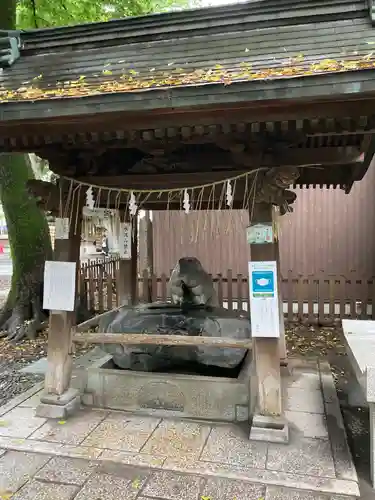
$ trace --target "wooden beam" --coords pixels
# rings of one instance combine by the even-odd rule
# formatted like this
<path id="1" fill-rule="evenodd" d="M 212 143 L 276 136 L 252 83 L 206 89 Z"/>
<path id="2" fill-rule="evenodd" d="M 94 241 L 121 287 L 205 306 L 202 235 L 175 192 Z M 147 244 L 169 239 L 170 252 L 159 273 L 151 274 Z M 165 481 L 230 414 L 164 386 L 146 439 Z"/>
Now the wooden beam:
<path id="1" fill-rule="evenodd" d="M 257 409 L 260 415 L 273 417 L 282 415 L 281 387 L 280 356 L 279 338 L 253 338 L 253 354 L 257 378 L 258 402 Z M 257 244 L 251 245 L 251 261 L 277 261 L 277 255 L 278 247 L 274 244 Z M 250 217 L 252 223 L 274 223 L 274 212 L 272 206 L 268 204 L 256 204 Z"/>
<path id="2" fill-rule="evenodd" d="M 280 101 L 262 105 L 258 102 L 251 102 L 218 106 L 213 103 L 211 107 L 160 110 L 150 116 L 149 112 L 141 111 L 134 113 L 128 113 L 125 121 L 123 111 L 114 111 L 110 113 L 104 113 L 86 114 L 74 117 L 69 116 L 51 120 L 48 116 L 44 119 L 18 119 L 8 122 L 0 120 L 0 138 L 17 138 L 17 151 L 31 151 L 30 146 L 37 150 L 43 143 L 43 135 L 47 134 L 54 139 L 53 144 L 62 144 L 65 140 L 67 131 L 73 135 L 77 134 L 77 140 L 82 139 L 87 143 L 95 143 L 100 139 L 99 134 L 105 133 L 111 135 L 121 133 L 128 141 L 128 134 L 140 133 L 144 130 L 169 128 L 187 126 L 202 126 L 218 124 L 222 124 L 224 110 L 226 122 L 230 124 L 254 122 L 259 123 L 264 122 L 306 120 L 320 118 L 343 118 L 350 117 L 354 119 L 364 116 L 370 116 L 375 110 L 374 100 L 372 96 L 363 96 L 360 100 L 331 95 L 330 102 L 325 99 L 307 102 L 293 101 L 284 102 Z M 8 144 L 3 151 L 14 150 L 15 145 Z M 89 139 L 84 136 L 88 133 Z"/>
<path id="3" fill-rule="evenodd" d="M 59 418 L 65 418 L 70 411 L 74 411 L 79 405 L 79 397 L 76 390 L 70 388 L 73 361 L 72 356 L 72 341 L 71 336 L 72 328 L 75 323 L 75 312 L 57 311 L 51 311 L 48 337 L 47 360 L 47 369 L 45 377 L 45 392 L 41 398 L 41 403 L 37 408 L 37 415 L 42 417 Z M 72 208 L 69 212 L 70 220 L 69 239 L 55 239 L 54 256 L 55 260 L 62 261 L 76 262 L 77 266 L 76 287 L 77 292 L 81 236 L 82 212 L 83 200 L 81 196 L 75 196 L 72 200 Z"/>
<path id="4" fill-rule="evenodd" d="M 213 346 L 224 348 L 239 348 L 252 349 L 252 339 L 234 339 L 222 337 L 189 336 L 173 335 L 142 334 L 130 333 L 73 333 L 72 338 L 74 343 L 95 344 L 111 344 L 134 345 L 154 345 L 187 346 Z"/>
<path id="5" fill-rule="evenodd" d="M 133 294 L 134 290 L 133 280 L 132 279 L 134 270 L 133 260 L 134 258 L 133 252 L 130 259 L 125 259 L 121 258 L 119 261 L 119 267 L 116 274 L 117 303 L 120 306 L 126 305 L 129 306 L 134 303 L 134 298 Z M 121 210 L 120 215 L 122 221 L 130 222 L 130 216 L 129 211 Z M 134 217 L 132 223 L 134 223 L 134 219 L 136 224 L 136 219 Z M 131 245 L 132 249 L 134 249 L 134 245 Z M 135 257 L 137 260 L 137 255 Z"/>
<path id="6" fill-rule="evenodd" d="M 225 170 L 210 172 L 200 171 L 181 173 L 167 172 L 163 174 L 138 174 L 124 173 L 123 175 L 107 176 L 92 176 L 76 177 L 77 181 L 96 185 L 105 186 L 110 188 L 137 189 L 165 189 L 188 188 L 193 186 L 223 181 L 231 177 L 239 175 L 243 175 L 256 169 L 237 169 L 231 170 L 227 168 Z"/>
<path id="7" fill-rule="evenodd" d="M 108 187 L 121 187 L 129 189 L 145 189 L 145 177 L 153 189 L 164 189 L 168 181 L 168 187 L 187 187 L 197 184 L 192 179 L 204 173 L 207 181 L 202 180 L 199 184 L 213 182 L 217 179 L 224 178 L 224 173 L 217 172 L 213 173 L 214 170 L 230 171 L 253 170 L 260 167 L 269 168 L 275 168 L 289 166 L 302 166 L 332 165 L 352 162 L 357 160 L 361 153 L 359 149 L 352 146 L 343 147 L 297 148 L 273 145 L 271 140 L 269 146 L 273 151 L 266 152 L 261 144 L 253 143 L 251 151 L 238 152 L 222 149 L 216 146 L 214 139 L 207 139 L 207 144 L 211 144 L 214 150 L 209 152 L 189 151 L 178 151 L 182 143 L 176 144 L 176 150 L 167 151 L 161 156 L 140 156 L 139 160 L 134 160 L 134 151 L 120 147 L 116 150 L 106 150 L 103 145 L 99 154 L 98 150 L 86 151 L 84 155 L 79 149 L 67 151 L 62 150 L 58 151 L 54 150 L 42 155 L 46 160 L 51 161 L 51 167 L 55 173 L 61 176 L 73 177 L 80 181 Z M 99 173 L 107 173 L 109 169 L 110 164 L 110 175 L 90 175 L 90 172 Z M 184 174 L 171 172 L 171 167 L 174 172 L 181 170 Z M 185 183 L 180 184 L 185 174 Z M 150 168 L 156 173 L 150 173 Z M 164 172 L 159 175 L 158 171 Z"/>

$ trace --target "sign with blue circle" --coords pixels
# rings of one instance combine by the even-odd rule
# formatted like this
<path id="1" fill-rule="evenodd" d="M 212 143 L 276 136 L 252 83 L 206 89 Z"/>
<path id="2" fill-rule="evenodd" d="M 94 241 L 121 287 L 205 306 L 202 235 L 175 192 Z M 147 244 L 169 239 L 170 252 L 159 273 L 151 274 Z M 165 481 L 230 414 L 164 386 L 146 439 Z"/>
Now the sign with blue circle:
<path id="1" fill-rule="evenodd" d="M 252 277 L 251 275 L 252 283 L 252 292 L 254 297 L 274 297 L 275 291 L 275 276 L 273 271 L 263 270 L 259 270 L 255 271 L 252 271 Z"/>

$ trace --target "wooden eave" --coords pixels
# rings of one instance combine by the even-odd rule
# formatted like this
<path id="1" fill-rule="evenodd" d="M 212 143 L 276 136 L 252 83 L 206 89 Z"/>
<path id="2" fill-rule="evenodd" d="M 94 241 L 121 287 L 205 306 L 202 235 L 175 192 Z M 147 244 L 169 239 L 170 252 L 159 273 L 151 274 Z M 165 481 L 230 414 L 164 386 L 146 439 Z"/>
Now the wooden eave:
<path id="1" fill-rule="evenodd" d="M 138 185 L 137 175 L 144 176 L 144 185 L 155 186 L 157 174 L 165 175 L 158 182 L 167 186 L 171 166 L 177 165 L 174 172 L 185 177 L 186 183 L 197 174 L 219 172 L 236 175 L 241 169 L 253 170 L 260 165 L 255 160 L 256 152 L 261 153 L 263 164 L 269 168 L 292 165 L 301 167 L 297 185 L 320 186 L 340 186 L 348 192 L 355 181 L 363 177 L 374 154 L 375 112 L 375 58 L 372 63 L 371 44 L 375 42 L 370 5 L 362 0 L 255 0 L 246 4 L 45 30 L 34 30 L 20 34 L 20 58 L 0 75 L 0 88 L 10 98 L 0 104 L 0 152 L 35 152 L 50 161 L 50 166 L 56 173 L 77 179 L 96 178 L 109 185 L 122 176 L 126 185 Z M 222 67 L 223 81 L 196 81 L 185 78 L 184 83 L 165 85 L 149 76 L 155 70 L 159 75 L 182 63 L 187 76 L 202 71 L 210 70 L 217 62 Z M 285 65 L 285 56 L 299 59 L 301 47 L 306 49 L 303 57 L 307 75 L 300 73 L 288 77 L 279 72 Z M 199 158 L 183 161 L 180 150 L 195 144 L 211 147 L 214 152 L 199 163 Z M 128 77 L 134 62 L 139 82 L 151 80 L 148 88 L 121 87 L 120 82 Z M 327 58 L 345 61 L 341 70 L 311 70 L 312 65 Z M 267 78 L 238 77 L 238 69 L 244 60 Z M 157 167 L 154 173 L 141 168 L 144 157 Z M 351 63 L 354 53 L 357 60 L 371 61 L 364 70 Z M 242 156 L 231 157 L 228 151 L 238 150 L 239 143 L 243 145 Z M 83 87 L 74 82 L 79 91 L 72 91 L 69 80 L 82 79 Z M 33 99 L 22 87 L 31 83 L 35 91 Z M 103 165 L 115 165 L 103 181 Z M 280 139 L 284 149 L 280 153 Z"/>
<path id="2" fill-rule="evenodd" d="M 294 78 L 285 78 L 267 81 L 236 82 L 229 85 L 217 84 L 192 85 L 181 87 L 96 95 L 94 96 L 45 99 L 34 101 L 21 101 L 0 103 L 0 125 L 12 125 L 12 121 L 40 120 L 40 125 L 47 131 L 51 120 L 68 118 L 74 120 L 80 117 L 88 118 L 94 115 L 103 115 L 103 119 L 111 119 L 111 113 L 124 112 L 124 118 L 134 113 L 152 113 L 151 120 L 158 115 L 183 110 L 203 112 L 214 108 L 225 111 L 227 107 L 236 107 L 251 103 L 254 108 L 256 103 L 260 107 L 280 105 L 286 109 L 291 104 L 303 105 L 315 100 L 321 107 L 335 101 L 341 101 L 344 105 L 345 99 L 355 102 L 375 98 L 375 70 L 345 72 Z"/>

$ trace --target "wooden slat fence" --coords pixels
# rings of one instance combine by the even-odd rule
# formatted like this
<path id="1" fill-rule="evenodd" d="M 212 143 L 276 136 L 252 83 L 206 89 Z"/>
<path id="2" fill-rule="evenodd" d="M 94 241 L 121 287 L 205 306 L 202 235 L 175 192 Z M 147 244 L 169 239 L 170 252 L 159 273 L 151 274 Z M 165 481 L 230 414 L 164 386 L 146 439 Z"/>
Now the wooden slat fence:
<path id="1" fill-rule="evenodd" d="M 341 275 L 337 276 L 323 273 L 316 275 L 306 276 L 296 275 L 291 271 L 282 281 L 281 289 L 283 300 L 283 310 L 287 321 L 305 321 L 313 323 L 320 321 L 326 323 L 345 318 L 375 319 L 375 277 L 365 278 L 353 272 L 345 276 Z M 80 286 L 81 296 L 86 303 L 90 310 L 100 313 L 117 306 L 116 281 L 118 270 L 118 259 L 99 259 L 81 264 Z M 249 309 L 249 298 L 248 277 L 241 274 L 233 275 L 230 269 L 225 275 L 213 276 L 213 280 L 220 304 L 230 310 L 239 310 L 246 313 Z M 138 295 L 141 302 L 146 302 L 159 300 L 168 301 L 168 276 L 164 274 L 160 276 L 149 276 L 146 269 L 139 278 L 139 290 Z"/>
<path id="2" fill-rule="evenodd" d="M 107 311 L 117 306 L 116 280 L 119 268 L 119 262 L 118 258 L 100 258 L 81 263 L 80 269 L 79 284 L 80 296 L 83 303 L 90 311 L 101 312 Z"/>

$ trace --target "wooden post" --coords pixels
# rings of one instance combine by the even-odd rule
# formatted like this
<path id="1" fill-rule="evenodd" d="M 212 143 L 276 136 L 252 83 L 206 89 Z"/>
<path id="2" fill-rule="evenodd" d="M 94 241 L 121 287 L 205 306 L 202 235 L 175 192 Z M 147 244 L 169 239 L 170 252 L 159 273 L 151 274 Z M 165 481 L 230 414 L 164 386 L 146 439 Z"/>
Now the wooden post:
<path id="1" fill-rule="evenodd" d="M 129 305 L 133 304 L 133 289 L 134 289 L 132 281 L 133 266 L 132 262 L 134 258 L 133 252 L 130 260 L 121 258 L 119 261 L 119 267 L 116 279 L 116 287 L 118 296 L 117 301 L 118 306 Z M 120 213 L 121 218 L 125 222 L 131 222 L 130 214 L 127 211 L 122 218 L 121 211 Z M 132 249 L 133 251 L 133 244 Z"/>
<path id="2" fill-rule="evenodd" d="M 138 215 L 132 218 L 132 230 L 131 253 L 131 296 L 132 304 L 138 303 L 139 292 L 138 273 Z"/>
<path id="3" fill-rule="evenodd" d="M 78 390 L 70 388 L 72 369 L 72 328 L 75 323 L 75 312 L 57 311 L 51 311 L 49 325 L 47 360 L 47 369 L 45 379 L 45 391 L 41 399 L 41 404 L 35 409 L 38 416 L 53 418 L 64 418 L 81 404 Z M 77 262 L 76 295 L 78 282 L 82 220 L 82 210 L 84 198 L 79 193 L 73 197 L 72 206 L 68 211 L 70 218 L 69 239 L 55 239 L 54 259 L 58 261 Z"/>
<path id="4" fill-rule="evenodd" d="M 280 361 L 279 338 L 259 338 L 253 338 L 253 360 L 255 365 L 257 398 L 256 413 L 253 419 L 253 426 L 249 437 L 256 440 L 277 441 L 285 442 L 288 438 L 287 428 L 281 423 L 282 411 Z M 259 244 L 254 244 L 250 246 L 251 261 L 277 261 L 278 246 L 275 241 L 271 243 Z M 274 211 L 272 205 L 260 203 L 255 205 L 250 221 L 253 225 L 257 223 L 262 224 L 272 223 L 274 219 Z"/>
<path id="5" fill-rule="evenodd" d="M 148 282 L 143 284 L 144 290 L 147 284 L 147 296 L 144 292 L 143 299 L 147 302 L 152 302 L 152 291 L 151 287 L 152 277 L 154 273 L 153 248 L 153 227 L 149 209 L 147 210 L 145 212 L 145 217 L 140 220 L 139 248 L 140 258 L 140 266 L 143 272 L 144 277 L 146 274 L 144 272 L 146 269 L 149 278 Z"/>
<path id="6" fill-rule="evenodd" d="M 278 218 L 279 214 L 275 212 L 277 211 L 273 207 L 273 213 L 275 225 L 275 252 L 277 265 L 278 287 L 279 304 L 280 324 L 279 351 L 280 360 L 284 366 L 287 362 L 287 354 L 285 334 L 285 324 L 283 308 L 282 283 L 280 260 L 279 236 L 278 229 Z"/>

